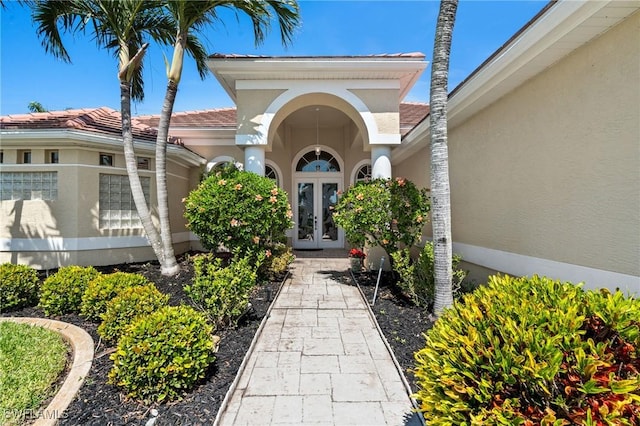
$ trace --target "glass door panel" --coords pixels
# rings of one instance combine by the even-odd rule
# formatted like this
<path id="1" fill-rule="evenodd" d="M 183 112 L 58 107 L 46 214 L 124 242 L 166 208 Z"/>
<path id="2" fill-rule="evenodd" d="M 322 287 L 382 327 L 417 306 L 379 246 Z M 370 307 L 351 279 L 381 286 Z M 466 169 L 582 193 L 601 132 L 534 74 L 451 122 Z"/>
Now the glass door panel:
<path id="1" fill-rule="evenodd" d="M 297 187 L 297 235 L 296 237 L 298 241 L 316 245 L 316 222 L 314 192 L 314 182 L 298 182 Z"/>
<path id="2" fill-rule="evenodd" d="M 333 220 L 333 213 L 334 207 L 338 200 L 338 183 L 322 183 L 322 242 L 333 241 L 338 241 L 338 229 Z"/>

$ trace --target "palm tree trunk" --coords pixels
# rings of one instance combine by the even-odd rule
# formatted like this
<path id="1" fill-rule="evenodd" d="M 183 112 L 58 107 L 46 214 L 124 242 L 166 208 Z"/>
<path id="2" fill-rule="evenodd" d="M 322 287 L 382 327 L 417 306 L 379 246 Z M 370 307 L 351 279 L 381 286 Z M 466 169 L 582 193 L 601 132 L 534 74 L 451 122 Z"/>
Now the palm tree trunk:
<path id="1" fill-rule="evenodd" d="M 437 317 L 442 311 L 453 303 L 452 286 L 452 253 L 450 192 L 448 162 L 447 125 L 448 73 L 451 42 L 458 0 L 441 0 L 436 29 L 432 67 L 430 97 L 431 166 L 432 225 L 434 248 L 434 269 L 435 289 L 434 312 Z"/>
<path id="2" fill-rule="evenodd" d="M 142 189 L 137 167 L 137 161 L 134 150 L 133 143 L 133 136 L 131 126 L 131 83 L 121 79 L 120 82 L 122 131 L 125 161 L 127 173 L 129 178 L 132 196 L 140 219 L 147 237 L 157 258 L 162 266 L 164 265 L 164 259 L 160 237 L 152 221 L 150 211 Z"/>
<path id="3" fill-rule="evenodd" d="M 169 217 L 168 196 L 166 170 L 166 155 L 168 134 L 168 130 L 178 86 L 171 80 L 169 80 L 159 122 L 156 144 L 156 180 L 157 190 L 158 212 L 160 223 L 160 232 L 164 257 L 164 261 L 161 271 L 162 275 L 171 276 L 176 275 L 179 271 L 179 267 L 176 260 L 174 252 Z"/>

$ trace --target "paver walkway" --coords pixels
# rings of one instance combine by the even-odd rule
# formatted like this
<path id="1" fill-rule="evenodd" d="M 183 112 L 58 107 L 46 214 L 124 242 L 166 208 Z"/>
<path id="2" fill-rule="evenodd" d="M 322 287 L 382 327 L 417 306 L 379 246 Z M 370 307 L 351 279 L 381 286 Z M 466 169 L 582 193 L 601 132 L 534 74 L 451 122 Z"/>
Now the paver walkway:
<path id="1" fill-rule="evenodd" d="M 297 252 L 291 278 L 287 280 L 275 302 L 268 318 L 219 422 L 220 426 L 235 425 L 420 425 L 419 416 L 411 412 L 412 405 L 402 380 L 357 288 L 349 283 L 347 252 L 325 250 L 316 252 Z"/>

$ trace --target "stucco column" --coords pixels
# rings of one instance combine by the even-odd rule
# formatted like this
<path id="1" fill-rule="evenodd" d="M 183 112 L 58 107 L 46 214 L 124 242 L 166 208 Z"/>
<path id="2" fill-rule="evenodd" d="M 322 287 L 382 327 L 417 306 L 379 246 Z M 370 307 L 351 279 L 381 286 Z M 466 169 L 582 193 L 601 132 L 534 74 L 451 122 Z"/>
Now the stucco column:
<path id="1" fill-rule="evenodd" d="M 244 165 L 244 169 L 251 172 L 255 173 L 261 176 L 265 175 L 265 146 L 246 146 L 244 149 L 245 158 Z"/>
<path id="2" fill-rule="evenodd" d="M 372 179 L 380 178 L 387 179 L 391 179 L 392 175 L 391 162 L 391 149 L 389 146 L 380 145 L 376 146 L 371 146 Z"/>

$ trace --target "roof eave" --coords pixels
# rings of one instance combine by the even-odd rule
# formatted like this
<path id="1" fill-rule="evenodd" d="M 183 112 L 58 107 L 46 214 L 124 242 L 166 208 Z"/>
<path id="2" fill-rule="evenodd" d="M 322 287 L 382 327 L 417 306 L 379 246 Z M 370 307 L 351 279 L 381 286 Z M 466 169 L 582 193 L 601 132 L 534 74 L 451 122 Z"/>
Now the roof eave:
<path id="1" fill-rule="evenodd" d="M 640 6 L 637 2 L 609 0 L 607 1 L 552 1 L 547 5 L 513 37 L 484 62 L 450 93 L 448 103 L 448 126 L 452 128 L 497 100 L 519 85 L 540 73 L 564 57 L 615 25 L 638 10 Z M 403 144 L 392 151 L 392 163 L 395 164 L 408 158 L 420 148 L 425 137 L 428 143 L 430 131 L 429 114 L 403 138 Z M 581 31 L 579 39 L 571 32 L 582 25 L 587 31 Z M 606 20 L 598 16 L 606 13 Z M 560 43 L 565 43 L 563 48 L 557 47 Z M 594 20 L 601 26 L 593 25 Z M 608 14 L 606 8 L 613 9 Z M 570 43 L 571 48 L 565 47 Z"/>

